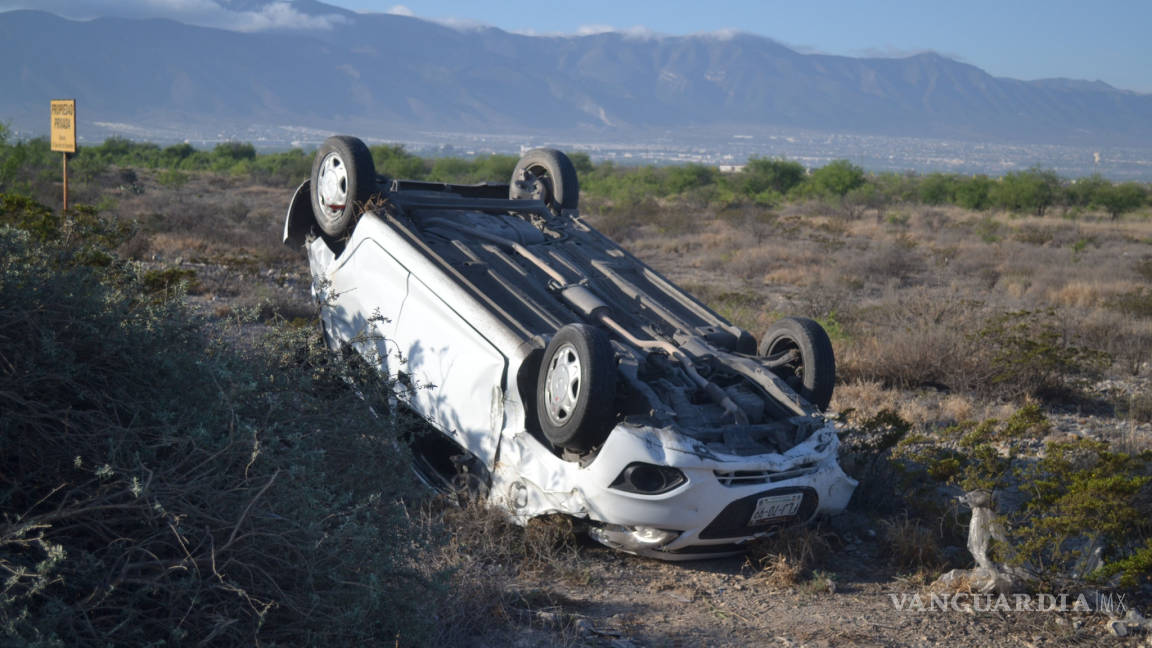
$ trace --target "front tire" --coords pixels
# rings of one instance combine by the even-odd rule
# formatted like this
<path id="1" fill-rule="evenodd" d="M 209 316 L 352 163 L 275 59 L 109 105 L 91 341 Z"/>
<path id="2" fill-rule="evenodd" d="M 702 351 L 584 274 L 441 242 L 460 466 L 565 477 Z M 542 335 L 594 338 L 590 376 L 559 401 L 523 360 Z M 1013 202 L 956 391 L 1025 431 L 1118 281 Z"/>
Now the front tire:
<path id="1" fill-rule="evenodd" d="M 334 136 L 326 139 L 315 154 L 310 181 L 312 206 L 316 221 L 324 233 L 331 238 L 338 238 L 346 233 L 355 216 L 376 191 L 376 174 L 371 153 L 361 139 L 349 136 Z"/>
<path id="2" fill-rule="evenodd" d="M 827 409 L 831 399 L 835 382 L 835 360 L 833 348 L 826 332 L 816 321 L 807 318 L 791 317 L 776 321 L 765 333 L 760 342 L 759 355 L 767 359 L 778 358 L 791 351 L 797 352 L 794 359 L 771 370 L 780 377 L 797 393 L 821 410 Z"/>
<path id="3" fill-rule="evenodd" d="M 616 362 L 610 341 L 602 331 L 584 324 L 569 324 L 559 329 L 545 350 L 537 384 L 537 415 L 540 427 L 546 438 L 556 446 L 579 452 L 586 452 L 603 443 L 615 425 Z"/>

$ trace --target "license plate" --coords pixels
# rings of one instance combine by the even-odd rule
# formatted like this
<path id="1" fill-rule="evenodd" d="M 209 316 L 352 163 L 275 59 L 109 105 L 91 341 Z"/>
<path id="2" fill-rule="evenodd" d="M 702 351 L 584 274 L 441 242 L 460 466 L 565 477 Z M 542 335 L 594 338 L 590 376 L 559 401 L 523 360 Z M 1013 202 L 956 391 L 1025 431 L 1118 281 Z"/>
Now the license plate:
<path id="1" fill-rule="evenodd" d="M 748 525 L 755 525 L 771 519 L 795 516 L 803 500 L 803 493 L 794 493 L 792 494 L 762 497 L 758 501 Z"/>

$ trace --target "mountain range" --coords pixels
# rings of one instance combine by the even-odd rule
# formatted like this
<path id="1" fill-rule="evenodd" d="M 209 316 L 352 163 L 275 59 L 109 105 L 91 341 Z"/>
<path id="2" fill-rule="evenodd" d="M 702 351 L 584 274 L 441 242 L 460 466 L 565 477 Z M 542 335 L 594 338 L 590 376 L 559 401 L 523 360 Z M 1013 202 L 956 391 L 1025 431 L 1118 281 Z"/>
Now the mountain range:
<path id="1" fill-rule="evenodd" d="M 743 33 L 655 36 L 611 32 L 579 36 L 528 36 L 489 27 L 456 28 L 404 15 L 354 13 L 313 0 L 295 0 L 290 8 L 311 20 L 280 28 L 246 31 L 197 26 L 160 18 L 101 18 L 79 21 L 32 9 L 0 13 L 0 119 L 30 130 L 46 130 L 48 99 L 76 97 L 81 120 L 165 127 L 209 128 L 216 126 L 286 125 L 372 134 L 408 129 L 497 132 L 630 134 L 647 131 L 668 133 L 680 128 L 791 128 L 830 132 L 1050 144 L 1152 146 L 1152 96 L 1118 89 L 1104 83 L 1058 79 L 1026 81 L 994 77 L 973 66 L 931 52 L 903 58 L 857 58 L 797 52 L 769 38 Z M 222 6 L 250 12 L 269 7 L 272 0 L 231 0 Z"/>

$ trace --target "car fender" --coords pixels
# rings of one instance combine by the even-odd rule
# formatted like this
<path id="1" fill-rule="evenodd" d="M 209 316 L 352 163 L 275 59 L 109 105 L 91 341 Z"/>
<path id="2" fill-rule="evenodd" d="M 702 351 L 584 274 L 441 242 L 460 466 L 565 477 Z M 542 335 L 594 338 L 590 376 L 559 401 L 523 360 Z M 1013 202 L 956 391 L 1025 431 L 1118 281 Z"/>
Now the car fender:
<path id="1" fill-rule="evenodd" d="M 312 210 L 310 190 L 310 180 L 305 180 L 296 190 L 291 201 L 285 220 L 283 235 L 283 244 L 290 247 L 298 247 L 304 245 L 307 236 L 316 220 Z"/>

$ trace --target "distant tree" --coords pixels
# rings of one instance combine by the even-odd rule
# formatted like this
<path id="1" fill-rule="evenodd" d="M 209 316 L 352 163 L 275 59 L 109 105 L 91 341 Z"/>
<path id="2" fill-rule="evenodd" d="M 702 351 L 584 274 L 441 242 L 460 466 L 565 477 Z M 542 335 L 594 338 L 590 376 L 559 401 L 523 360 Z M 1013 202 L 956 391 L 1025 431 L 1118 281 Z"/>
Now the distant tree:
<path id="1" fill-rule="evenodd" d="M 1110 185 L 1107 189 L 1099 192 L 1096 197 L 1096 203 L 1105 209 L 1114 221 L 1122 214 L 1140 207 L 1145 203 L 1147 196 L 1143 186 L 1132 181 L 1114 186 Z"/>
<path id="2" fill-rule="evenodd" d="M 474 160 L 471 180 L 478 182 L 508 182 L 519 159 L 517 156 L 507 155 L 498 155 L 494 154 Z"/>
<path id="3" fill-rule="evenodd" d="M 958 177 L 952 174 L 933 173 L 924 176 L 920 183 L 919 198 L 925 204 L 934 205 L 951 204 L 955 203 L 956 193 L 960 182 Z"/>
<path id="4" fill-rule="evenodd" d="M 1041 217 L 1060 195 L 1061 181 L 1055 171 L 1033 168 L 1026 171 L 1007 173 L 992 190 L 991 199 L 993 204 L 1014 211 L 1024 212 L 1030 211 Z"/>
<path id="5" fill-rule="evenodd" d="M 899 173 L 886 172 L 873 175 L 869 180 L 870 184 L 874 184 L 880 194 L 886 197 L 888 203 L 911 202 L 919 199 L 919 178 L 912 172 Z"/>
<path id="6" fill-rule="evenodd" d="M 697 190 L 714 184 L 718 175 L 718 171 L 715 167 L 698 164 L 689 164 L 668 167 L 665 173 L 665 195 L 675 195 Z"/>
<path id="7" fill-rule="evenodd" d="M 256 156 L 256 151 L 252 143 L 232 141 L 220 142 L 215 146 L 212 152 L 213 158 L 233 161 L 246 160 L 253 160 Z"/>
<path id="8" fill-rule="evenodd" d="M 459 182 L 468 177 L 472 169 L 472 165 L 466 160 L 455 157 L 442 157 L 434 160 L 427 179 L 442 182 Z"/>
<path id="9" fill-rule="evenodd" d="M 816 194 L 843 197 L 850 191 L 864 184 L 865 176 L 863 169 L 846 160 L 836 160 L 814 171 L 809 179 L 809 183 Z"/>
<path id="10" fill-rule="evenodd" d="M 1098 174 L 1093 175 L 1070 182 L 1064 189 L 1065 202 L 1071 206 L 1086 207 L 1099 203 L 1099 197 L 1112 188 L 1112 183 Z"/>
<path id="11" fill-rule="evenodd" d="M 991 204 L 991 193 L 995 185 L 994 181 L 986 175 L 980 174 L 959 181 L 956 187 L 954 199 L 956 205 L 967 209 L 978 210 L 987 209 Z"/>
<path id="12" fill-rule="evenodd" d="M 186 142 L 164 148 L 162 152 L 162 159 L 166 166 L 173 167 L 177 167 L 182 162 L 197 153 L 196 149 Z"/>
<path id="13" fill-rule="evenodd" d="M 877 223 L 883 222 L 885 212 L 892 202 L 892 196 L 886 192 L 884 186 L 871 182 L 866 182 L 860 186 L 848 192 L 844 198 L 844 204 L 847 215 L 853 219 L 863 216 L 864 211 L 868 209 L 875 209 L 875 218 Z"/>
<path id="14" fill-rule="evenodd" d="M 371 147 L 370 149 L 377 172 L 389 177 L 416 180 L 424 180 L 428 174 L 428 170 L 425 160 L 406 151 L 403 145 L 395 145 L 385 144 Z"/>
<path id="15" fill-rule="evenodd" d="M 575 151 L 567 154 L 582 181 L 584 175 L 592 173 L 594 169 L 594 165 L 588 153 L 581 151 Z"/>
<path id="16" fill-rule="evenodd" d="M 753 157 L 748 160 L 740 176 L 742 183 L 742 191 L 745 195 L 752 196 L 770 191 L 780 194 L 786 194 L 805 180 L 806 170 L 799 162 L 782 159 L 774 159 Z"/>

